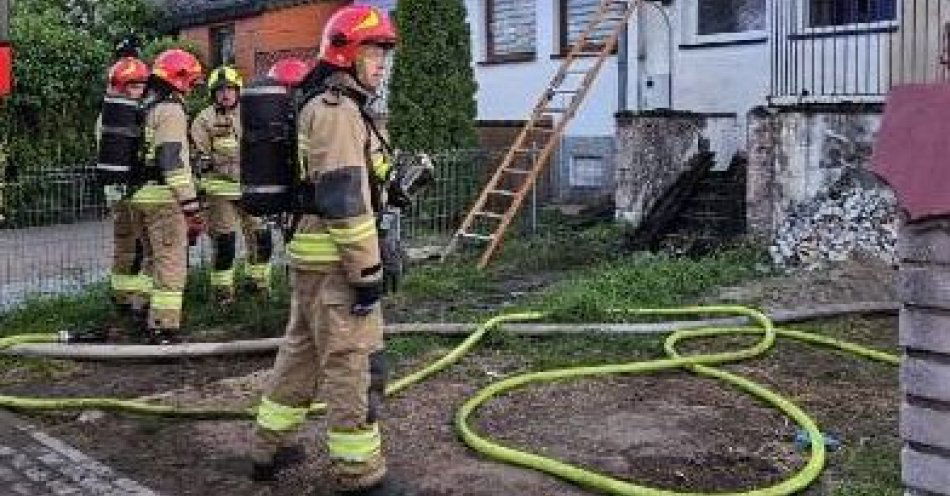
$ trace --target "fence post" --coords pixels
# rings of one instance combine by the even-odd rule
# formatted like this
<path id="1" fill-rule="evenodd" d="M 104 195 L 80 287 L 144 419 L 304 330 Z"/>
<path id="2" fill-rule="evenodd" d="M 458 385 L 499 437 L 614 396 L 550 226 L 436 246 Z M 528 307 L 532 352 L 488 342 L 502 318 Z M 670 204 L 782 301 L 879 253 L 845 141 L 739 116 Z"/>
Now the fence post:
<path id="1" fill-rule="evenodd" d="M 531 235 L 536 237 L 538 229 L 537 206 L 537 196 L 538 186 L 541 179 L 540 176 L 532 187 L 531 206 Z M 532 141 L 532 163 L 536 163 L 539 153 L 536 141 Z"/>
<path id="2" fill-rule="evenodd" d="M 904 445 L 902 454 L 903 480 L 907 488 L 907 496 L 950 496 L 950 287 L 946 283 L 950 277 L 950 217 L 937 220 L 907 225 L 900 234 L 899 248 L 902 262 L 900 272 L 900 294 L 904 304 L 900 313 L 900 343 L 905 351 L 901 372 L 903 396 L 900 429 Z"/>

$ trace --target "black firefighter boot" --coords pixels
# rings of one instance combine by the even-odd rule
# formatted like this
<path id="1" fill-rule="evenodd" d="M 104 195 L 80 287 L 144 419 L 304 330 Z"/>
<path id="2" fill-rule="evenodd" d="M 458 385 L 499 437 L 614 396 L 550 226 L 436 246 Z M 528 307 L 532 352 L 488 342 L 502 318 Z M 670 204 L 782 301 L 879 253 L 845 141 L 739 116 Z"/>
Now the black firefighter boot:
<path id="1" fill-rule="evenodd" d="M 131 315 L 132 329 L 129 337 L 134 340 L 139 340 L 146 339 L 149 335 L 149 325 L 148 321 L 149 309 L 149 303 L 147 298 L 141 297 L 133 299 L 131 307 Z"/>
<path id="2" fill-rule="evenodd" d="M 251 479 L 256 482 L 271 482 L 276 481 L 279 473 L 295 465 L 302 463 L 306 458 L 306 454 L 302 446 L 296 445 L 279 447 L 268 462 L 264 462 L 252 461 Z"/>
<path id="3" fill-rule="evenodd" d="M 148 343 L 151 345 L 173 345 L 180 344 L 183 342 L 180 331 L 167 329 L 154 328 L 148 330 Z"/>

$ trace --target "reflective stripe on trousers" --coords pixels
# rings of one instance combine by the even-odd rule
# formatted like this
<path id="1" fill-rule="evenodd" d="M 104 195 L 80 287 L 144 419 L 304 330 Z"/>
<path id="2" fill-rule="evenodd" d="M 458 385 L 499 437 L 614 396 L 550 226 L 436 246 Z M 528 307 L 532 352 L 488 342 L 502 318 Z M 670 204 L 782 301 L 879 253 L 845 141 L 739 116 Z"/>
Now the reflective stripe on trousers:
<path id="1" fill-rule="evenodd" d="M 268 262 L 263 264 L 249 264 L 247 268 L 247 273 L 249 277 L 256 281 L 263 283 L 269 283 L 271 276 L 271 266 Z"/>
<path id="2" fill-rule="evenodd" d="M 378 424 L 374 424 L 366 430 L 344 431 L 329 430 L 328 435 L 328 452 L 331 459 L 354 463 L 365 463 L 370 461 L 381 452 L 382 443 Z"/>
<path id="3" fill-rule="evenodd" d="M 264 429 L 275 432 L 285 432 L 293 430 L 299 427 L 305 420 L 308 409 L 281 405 L 264 397 L 259 405 L 256 420 L 258 426 Z"/>
<path id="4" fill-rule="evenodd" d="M 152 290 L 150 299 L 151 307 L 156 310 L 161 310 L 180 311 L 183 304 L 183 292 Z"/>
<path id="5" fill-rule="evenodd" d="M 230 287 L 234 285 L 234 269 L 220 270 L 214 270 L 210 272 L 210 284 L 215 287 Z"/>

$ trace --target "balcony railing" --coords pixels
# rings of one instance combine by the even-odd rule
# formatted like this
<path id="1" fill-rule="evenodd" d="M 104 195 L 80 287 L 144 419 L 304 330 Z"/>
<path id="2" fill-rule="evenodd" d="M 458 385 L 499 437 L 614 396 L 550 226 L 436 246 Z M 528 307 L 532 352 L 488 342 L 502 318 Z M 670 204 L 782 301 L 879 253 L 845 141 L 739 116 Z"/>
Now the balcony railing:
<path id="1" fill-rule="evenodd" d="M 908 83 L 928 83 L 948 80 L 948 42 L 950 38 L 950 0 L 769 0 L 771 23 L 771 101 L 776 104 L 882 101 L 883 97 L 893 86 Z"/>

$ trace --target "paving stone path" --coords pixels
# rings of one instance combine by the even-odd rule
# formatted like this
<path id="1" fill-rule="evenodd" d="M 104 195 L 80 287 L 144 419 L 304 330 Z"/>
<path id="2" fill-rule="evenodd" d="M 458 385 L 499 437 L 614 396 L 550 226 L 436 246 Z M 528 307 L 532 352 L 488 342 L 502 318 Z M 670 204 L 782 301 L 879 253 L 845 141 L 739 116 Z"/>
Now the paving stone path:
<path id="1" fill-rule="evenodd" d="M 61 441 L 41 432 L 9 413 L 0 410 L 0 493 L 4 496 L 160 496 L 159 494 L 122 475 L 105 465 L 92 459 Z"/>

